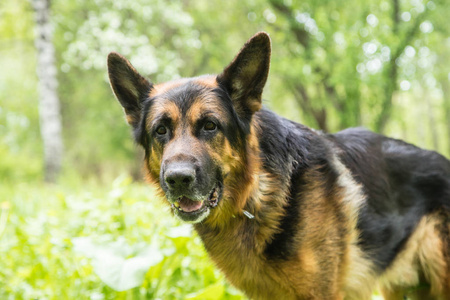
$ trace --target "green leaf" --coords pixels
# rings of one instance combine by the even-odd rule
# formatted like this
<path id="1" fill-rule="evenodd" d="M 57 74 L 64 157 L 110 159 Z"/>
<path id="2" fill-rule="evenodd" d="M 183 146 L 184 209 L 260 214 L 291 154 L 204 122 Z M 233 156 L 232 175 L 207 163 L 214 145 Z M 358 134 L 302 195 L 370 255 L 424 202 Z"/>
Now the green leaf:
<path id="1" fill-rule="evenodd" d="M 124 291 L 142 285 L 145 275 L 149 268 L 157 264 L 163 260 L 163 255 L 157 250 L 150 247 L 136 256 L 131 258 L 125 259 L 116 255 L 109 251 L 99 251 L 97 256 L 93 263 L 95 273 L 110 287 L 117 291 Z"/>
<path id="2" fill-rule="evenodd" d="M 219 282 L 219 283 L 214 284 L 209 286 L 204 289 L 199 291 L 199 292 L 187 295 L 186 299 L 191 300 L 217 300 L 222 298 L 224 294 L 225 290 L 225 288 L 223 284 Z"/>
<path id="3" fill-rule="evenodd" d="M 105 284 L 117 291 L 123 291 L 137 287 L 142 285 L 146 274 L 150 267 L 155 266 L 163 260 L 164 256 L 160 250 L 152 246 L 147 246 L 131 258 L 127 258 L 128 253 L 132 250 L 130 246 L 124 244 L 120 241 L 103 245 L 98 245 L 94 243 L 88 238 L 75 238 L 73 241 L 75 251 L 92 258 L 92 264 L 95 272 Z"/>

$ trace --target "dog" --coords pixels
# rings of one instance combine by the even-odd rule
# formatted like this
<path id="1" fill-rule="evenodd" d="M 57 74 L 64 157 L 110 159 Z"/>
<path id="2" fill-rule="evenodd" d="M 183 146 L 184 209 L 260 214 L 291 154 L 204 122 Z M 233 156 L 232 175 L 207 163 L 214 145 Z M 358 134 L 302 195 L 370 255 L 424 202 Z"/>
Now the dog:
<path id="1" fill-rule="evenodd" d="M 155 186 L 176 217 L 193 225 L 211 258 L 231 283 L 252 299 L 369 299 L 378 287 L 385 299 L 450 299 L 450 161 L 436 152 L 424 150 L 402 141 L 390 138 L 359 128 L 348 129 L 334 134 L 325 134 L 281 117 L 262 106 L 262 93 L 269 73 L 271 42 L 268 34 L 261 32 L 250 38 L 229 65 L 217 76 L 208 75 L 153 84 L 138 73 L 126 58 L 112 51 L 108 57 L 108 71 L 112 90 L 125 111 L 127 121 L 132 127 L 135 140 L 145 149 L 145 167 L 148 179 Z"/>

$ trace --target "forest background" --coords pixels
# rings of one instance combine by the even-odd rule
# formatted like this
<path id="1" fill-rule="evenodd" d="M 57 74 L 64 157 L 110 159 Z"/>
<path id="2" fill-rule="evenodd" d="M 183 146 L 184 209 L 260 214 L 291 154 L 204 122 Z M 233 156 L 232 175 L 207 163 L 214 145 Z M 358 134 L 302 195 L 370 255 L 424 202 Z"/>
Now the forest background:
<path id="1" fill-rule="evenodd" d="M 189 227 L 174 220 L 151 188 L 142 181 L 141 169 L 142 153 L 133 142 L 121 108 L 113 96 L 107 79 L 106 56 L 111 51 L 121 52 L 144 74 L 154 82 L 219 72 L 228 64 L 246 40 L 256 32 L 263 30 L 271 35 L 273 49 L 270 76 L 264 93 L 265 105 L 281 115 L 325 132 L 334 132 L 352 126 L 361 126 L 450 156 L 450 2 L 445 0 L 302 0 L 235 0 L 221 1 L 199 0 L 164 1 L 150 0 L 52 0 L 5 0 L 0 2 L 0 254 L 0 299 L 242 299 L 243 295 L 228 285 L 207 257 L 198 238 Z M 42 75 L 53 75 L 55 96 L 59 104 L 57 120 L 61 120 L 61 139 L 58 157 L 48 155 L 41 117 L 47 108 L 42 103 Z M 43 8 L 49 16 L 44 25 L 39 15 Z M 50 56 L 51 60 L 41 60 L 43 52 Z M 47 53 L 41 45 L 54 48 Z M 48 45 L 40 42 L 47 37 Z"/>

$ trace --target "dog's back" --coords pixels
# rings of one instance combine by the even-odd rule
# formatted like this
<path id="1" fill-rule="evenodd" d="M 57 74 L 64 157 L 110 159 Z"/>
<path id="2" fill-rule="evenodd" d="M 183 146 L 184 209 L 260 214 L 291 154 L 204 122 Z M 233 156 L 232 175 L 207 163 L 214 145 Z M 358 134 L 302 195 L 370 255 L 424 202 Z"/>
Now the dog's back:
<path id="1" fill-rule="evenodd" d="M 389 283 L 384 290 L 386 294 L 401 294 L 400 290 L 406 286 L 422 286 L 416 291 L 410 291 L 411 294 L 424 293 L 429 290 L 436 294 L 449 289 L 450 280 L 448 266 L 450 262 L 449 257 L 450 241 L 449 237 L 450 199 L 450 161 L 436 152 L 424 150 L 399 140 L 388 138 L 360 128 L 344 130 L 328 138 L 338 146 L 340 160 L 350 169 L 354 179 L 363 186 L 366 199 L 358 215 L 358 228 L 360 232 L 359 244 L 374 264 L 378 273 Z"/>

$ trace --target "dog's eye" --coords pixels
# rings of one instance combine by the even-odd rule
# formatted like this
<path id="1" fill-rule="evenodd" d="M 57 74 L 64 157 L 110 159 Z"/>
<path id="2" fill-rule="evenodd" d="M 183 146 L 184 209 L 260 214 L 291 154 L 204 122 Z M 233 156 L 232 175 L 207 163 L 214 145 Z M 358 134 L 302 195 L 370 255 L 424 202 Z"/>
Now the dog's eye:
<path id="1" fill-rule="evenodd" d="M 161 125 L 162 126 L 157 127 L 156 132 L 159 135 L 163 135 L 167 133 L 167 131 L 166 127 Z"/>
<path id="2" fill-rule="evenodd" d="M 204 130 L 208 131 L 212 131 L 216 129 L 217 127 L 218 126 L 214 123 L 215 122 L 209 121 L 205 123 L 203 127 L 204 129 Z"/>

